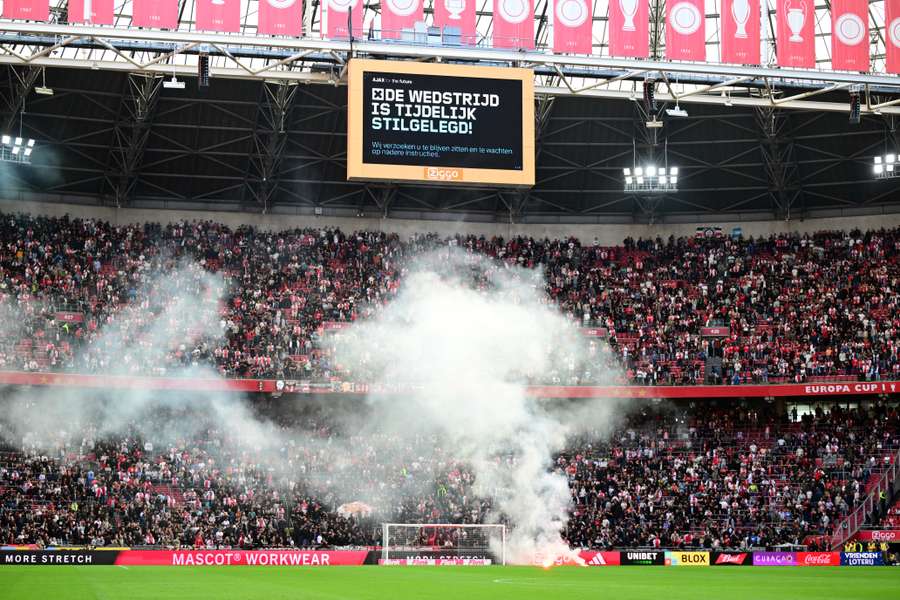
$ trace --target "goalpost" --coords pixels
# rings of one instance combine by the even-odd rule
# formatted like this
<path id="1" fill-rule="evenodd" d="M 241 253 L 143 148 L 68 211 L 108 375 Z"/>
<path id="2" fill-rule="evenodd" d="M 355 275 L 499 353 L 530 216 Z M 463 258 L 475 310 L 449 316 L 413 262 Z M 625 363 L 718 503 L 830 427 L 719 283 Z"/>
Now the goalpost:
<path id="1" fill-rule="evenodd" d="M 495 563 L 506 564 L 506 525 L 500 524 L 431 524 L 383 523 L 382 558 L 386 560 L 402 558 L 425 556 L 435 557 L 450 556 L 464 558 L 475 558 L 492 557 Z"/>

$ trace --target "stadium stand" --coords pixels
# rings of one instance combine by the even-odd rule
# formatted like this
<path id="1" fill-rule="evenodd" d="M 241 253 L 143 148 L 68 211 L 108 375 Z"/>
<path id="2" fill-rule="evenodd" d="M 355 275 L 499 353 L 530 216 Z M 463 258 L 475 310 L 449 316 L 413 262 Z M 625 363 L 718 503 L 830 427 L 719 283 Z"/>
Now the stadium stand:
<path id="1" fill-rule="evenodd" d="M 382 521 L 481 523 L 492 504 L 472 494 L 472 474 L 445 449 L 420 454 L 430 441 L 404 446 L 390 457 L 379 455 L 377 448 L 392 447 L 388 438 L 379 443 L 367 436 L 350 438 L 357 451 L 352 468 L 329 444 L 337 432 L 326 410 L 314 411 L 308 403 L 302 416 L 278 417 L 275 403 L 258 409 L 297 433 L 268 465 L 250 448 L 229 442 L 227 433 L 209 429 L 170 445 L 137 436 L 100 437 L 89 427 L 79 431 L 75 445 L 55 440 L 53 453 L 42 451 L 26 439 L 25 449 L 5 448 L 0 457 L 0 541 L 4 544 L 222 547 L 324 547 L 379 544 Z M 900 416 L 896 407 L 879 401 L 851 411 L 836 406 L 795 420 L 764 402 L 734 408 L 725 403 L 673 406 L 649 404 L 620 423 L 610 437 L 586 434 L 557 456 L 554 469 L 567 475 L 572 496 L 571 518 L 564 535 L 572 546 L 588 548 L 740 548 L 803 544 L 810 548 L 826 548 L 833 525 L 854 508 L 900 447 Z M 342 503 L 362 499 L 378 507 L 386 497 L 398 497 L 403 499 L 379 513 L 364 516 L 339 514 Z M 450 540 L 430 540 L 437 546 Z"/>
<path id="2" fill-rule="evenodd" d="M 365 317 L 396 293 L 404 266 L 413 255 L 448 244 L 495 259 L 497 263 L 545 269 L 548 295 L 578 324 L 607 331 L 609 345 L 591 342 L 591 363 L 584 372 L 550 374 L 551 384 L 594 383 L 609 364 L 621 364 L 624 382 L 656 385 L 871 381 L 900 378 L 898 296 L 900 234 L 899 230 L 772 236 L 761 240 L 699 237 L 624 241 L 620 247 L 585 246 L 576 239 L 544 240 L 422 235 L 403 240 L 392 233 L 305 229 L 272 232 L 205 222 L 115 226 L 95 220 L 7 215 L 0 217 L 0 288 L 6 309 L 14 311 L 19 327 L 4 332 L 0 352 L 0 370 L 161 374 L 192 363 L 214 365 L 222 375 L 235 378 L 274 377 L 321 381 L 336 380 L 338 368 L 316 344 L 323 328 Z M 202 271 L 221 272 L 231 292 L 220 311 L 225 341 L 211 339 L 201 331 L 171 329 L 171 350 L 154 365 L 104 346 L 99 333 L 113 321 L 127 340 L 138 343 L 161 299 L 148 284 L 155 274 L 166 273 L 171 288 L 203 294 Z"/>

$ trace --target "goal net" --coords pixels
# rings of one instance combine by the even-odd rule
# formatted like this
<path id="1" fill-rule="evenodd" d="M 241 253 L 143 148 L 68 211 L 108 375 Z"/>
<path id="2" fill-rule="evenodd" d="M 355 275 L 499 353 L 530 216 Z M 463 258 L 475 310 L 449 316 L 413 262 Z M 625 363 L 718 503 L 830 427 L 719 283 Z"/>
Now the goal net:
<path id="1" fill-rule="evenodd" d="M 506 564 L 506 526 L 501 524 L 419 524 L 385 523 L 383 527 L 382 548 L 382 556 L 383 560 L 404 559 L 489 559 L 492 563 Z"/>

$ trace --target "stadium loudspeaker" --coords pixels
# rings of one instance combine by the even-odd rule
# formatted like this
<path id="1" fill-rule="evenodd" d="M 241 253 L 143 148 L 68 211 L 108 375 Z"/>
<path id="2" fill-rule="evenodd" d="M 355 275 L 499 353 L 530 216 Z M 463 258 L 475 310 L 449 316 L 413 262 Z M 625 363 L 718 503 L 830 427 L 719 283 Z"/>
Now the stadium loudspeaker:
<path id="1" fill-rule="evenodd" d="M 643 82 L 643 99 L 645 108 L 648 112 L 657 110 L 657 106 L 655 96 L 655 81 L 652 79 L 648 79 Z"/>
<path id="2" fill-rule="evenodd" d="M 861 98 L 859 92 L 851 92 L 850 97 L 850 106 L 849 123 L 853 125 L 859 125 L 861 118 Z"/>
<path id="3" fill-rule="evenodd" d="M 209 55 L 204 53 L 205 54 L 200 54 L 198 62 L 198 88 L 205 88 L 209 86 Z"/>

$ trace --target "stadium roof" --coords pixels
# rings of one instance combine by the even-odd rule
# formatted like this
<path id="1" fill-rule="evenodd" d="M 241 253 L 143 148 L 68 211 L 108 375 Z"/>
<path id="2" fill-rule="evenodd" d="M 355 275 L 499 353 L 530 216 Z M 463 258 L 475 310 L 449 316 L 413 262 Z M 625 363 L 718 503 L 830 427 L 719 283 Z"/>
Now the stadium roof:
<path id="1" fill-rule="evenodd" d="M 885 19 L 885 0 L 869 0 L 870 53 L 873 73 L 884 73 L 885 47 L 884 23 Z M 831 59 L 831 33 L 830 0 L 810 0 L 815 9 L 816 68 L 829 68 Z M 552 0 L 533 0 L 535 16 L 535 48 L 539 51 L 551 49 L 553 27 Z M 607 56 L 609 0 L 593 0 L 593 55 Z M 720 18 L 720 2 L 716 0 L 705 0 L 707 60 L 714 63 L 719 60 Z M 664 27 L 665 2 L 658 0 L 650 0 L 650 34 L 651 56 L 664 57 L 665 40 Z M 774 0 L 765 0 L 763 4 L 762 53 L 764 64 L 774 62 L 776 17 Z M 492 33 L 492 14 L 493 0 L 476 0 L 476 25 L 479 47 L 490 46 Z M 125 29 L 138 30 L 132 26 L 132 0 L 116 0 L 114 6 L 114 30 L 109 28 L 95 28 L 103 32 L 102 37 L 115 38 L 118 32 Z M 309 38 L 318 39 L 323 31 L 321 0 L 305 0 L 304 5 L 304 30 Z M 120 59 L 110 47 L 100 45 L 96 52 L 86 55 L 75 47 L 63 47 L 53 55 L 57 58 L 73 58 L 103 61 Z M 241 34 L 252 35 L 257 32 L 258 0 L 240 0 Z M 196 0 L 178 0 L 179 32 L 196 32 Z M 368 33 L 371 29 L 377 38 L 381 27 L 379 2 L 363 0 L 363 29 Z M 50 23 L 65 24 L 68 18 L 68 0 L 49 0 L 51 9 Z M 5 32 L 29 31 L 25 23 L 7 24 Z M 432 14 L 433 1 L 423 0 L 427 22 Z M 10 45 L 16 40 L 8 35 L 3 41 Z M 162 33 L 143 30 L 152 35 Z"/>
<path id="2" fill-rule="evenodd" d="M 718 3 L 707 2 L 707 63 L 664 62 L 664 35 L 651 35 L 651 60 L 610 59 L 606 47 L 606 2 L 594 5 L 594 57 L 555 56 L 546 48 L 552 34 L 547 0 L 536 1 L 536 50 L 532 52 L 390 43 L 376 40 L 334 41 L 320 39 L 319 1 L 310 2 L 305 15 L 308 38 L 275 38 L 255 35 L 256 3 L 243 0 L 241 35 L 193 32 L 193 1 L 182 2 L 179 31 L 152 31 L 130 27 L 130 2 L 116 3 L 116 28 L 66 25 L 65 3 L 55 0 L 51 24 L 0 21 L 4 131 L 37 138 L 34 167 L 5 166 L 0 191 L 9 196 L 124 206 L 413 217 L 535 222 L 601 222 L 781 218 L 900 210 L 900 192 L 892 181 L 872 181 L 872 156 L 900 149 L 900 84 L 897 77 L 884 75 L 884 0 L 870 2 L 872 74 L 829 71 L 830 19 L 826 2 L 816 2 L 817 66 L 810 71 L 718 64 Z M 345 179 L 346 88 L 341 87 L 348 56 L 359 56 L 529 66 L 535 69 L 537 95 L 537 186 L 526 191 L 491 188 L 454 189 L 401 185 L 348 183 Z M 681 169 L 678 192 L 648 197 L 624 193 L 622 168 L 665 160 Z M 212 83 L 200 93 L 191 77 L 183 90 L 162 87 L 163 78 L 196 76 L 198 53 L 210 54 Z M 647 77 L 656 79 L 662 129 L 647 130 L 640 85 Z M 860 89 L 863 99 L 861 124 L 848 125 L 849 90 Z M 479 31 L 486 39 L 490 36 L 490 0 L 479 0 Z M 771 17 L 763 35 L 766 60 L 775 55 Z M 668 117 L 665 112 L 677 98 L 690 117 Z M 377 21 L 379 5 L 366 4 L 365 26 Z M 54 95 L 35 95 L 35 86 L 53 88 Z"/>

